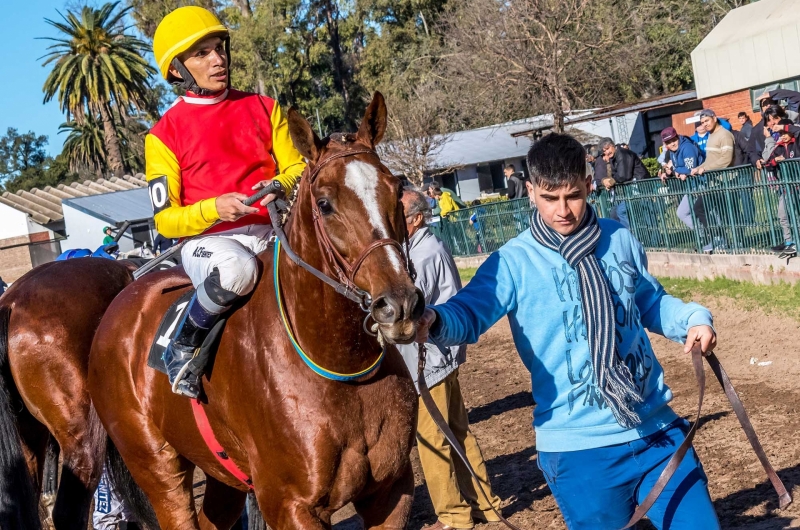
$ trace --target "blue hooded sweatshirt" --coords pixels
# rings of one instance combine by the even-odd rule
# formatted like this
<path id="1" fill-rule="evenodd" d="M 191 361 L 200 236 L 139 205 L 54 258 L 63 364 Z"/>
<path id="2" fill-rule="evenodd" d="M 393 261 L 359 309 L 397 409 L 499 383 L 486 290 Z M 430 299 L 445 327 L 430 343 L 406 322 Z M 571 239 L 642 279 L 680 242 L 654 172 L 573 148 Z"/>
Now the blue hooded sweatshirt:
<path id="1" fill-rule="evenodd" d="M 556 252 L 539 244 L 528 229 L 489 257 L 466 287 L 444 304 L 432 307 L 438 316 L 430 332 L 432 337 L 446 346 L 475 343 L 483 333 L 504 316 L 508 316 L 515 345 L 523 363 L 531 373 L 537 450 L 547 452 L 577 451 L 628 442 L 656 433 L 678 418 L 668 405 L 673 393 L 664 382 L 663 370 L 655 356 L 645 329 L 665 336 L 677 342 L 685 342 L 689 327 L 712 324 L 711 312 L 696 303 L 686 303 L 667 294 L 657 280 L 648 273 L 645 253 L 631 233 L 616 221 L 600 218 L 601 238 L 595 251 L 611 287 L 615 308 L 618 351 L 633 375 L 635 385 L 644 401 L 634 407 L 642 422 L 637 428 L 627 429 L 619 425 L 594 383 L 593 369 L 581 304 L 578 273 Z M 688 371 L 690 359 L 685 356 Z"/>
<path id="2" fill-rule="evenodd" d="M 674 171 L 680 174 L 689 175 L 692 169 L 702 164 L 705 159 L 705 154 L 692 140 L 684 136 L 679 136 L 679 145 L 677 151 L 673 152 L 670 151 L 668 155 L 673 164 Z"/>

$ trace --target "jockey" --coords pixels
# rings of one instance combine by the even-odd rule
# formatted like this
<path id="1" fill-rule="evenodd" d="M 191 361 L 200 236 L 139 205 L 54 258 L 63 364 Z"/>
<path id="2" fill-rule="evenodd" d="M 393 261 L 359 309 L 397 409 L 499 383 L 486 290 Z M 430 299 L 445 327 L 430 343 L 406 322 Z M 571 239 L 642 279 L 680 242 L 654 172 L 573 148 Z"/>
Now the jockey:
<path id="1" fill-rule="evenodd" d="M 276 197 L 271 193 L 255 208 L 242 203 L 248 193 L 266 186 L 274 179 L 281 183 L 284 191 L 291 190 L 305 167 L 303 157 L 294 147 L 289 134 L 288 124 L 277 102 L 271 98 L 230 88 L 229 68 L 230 44 L 228 29 L 210 12 L 200 7 L 188 6 L 175 9 L 163 19 L 156 30 L 153 46 L 156 60 L 163 77 L 169 82 L 185 89 L 186 93 L 164 115 L 145 138 L 146 177 L 153 207 L 156 230 L 168 238 L 183 238 L 204 234 L 187 242 L 182 251 L 183 265 L 196 290 L 175 337 L 166 350 L 163 357 L 173 392 L 195 398 L 200 394 L 200 377 L 188 370 L 188 364 L 217 320 L 240 298 L 253 291 L 258 275 L 257 254 L 265 249 L 272 230 L 265 205 Z"/>

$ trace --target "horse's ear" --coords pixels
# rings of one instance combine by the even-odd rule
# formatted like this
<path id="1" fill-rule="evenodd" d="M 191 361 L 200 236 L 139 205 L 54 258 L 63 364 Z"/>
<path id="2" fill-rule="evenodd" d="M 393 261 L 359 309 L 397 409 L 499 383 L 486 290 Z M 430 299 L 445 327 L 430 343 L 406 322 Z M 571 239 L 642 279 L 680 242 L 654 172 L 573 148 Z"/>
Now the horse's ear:
<path id="1" fill-rule="evenodd" d="M 387 110 L 385 100 L 383 96 L 380 92 L 375 92 L 372 100 L 366 111 L 358 131 L 357 136 L 359 140 L 373 148 L 380 142 L 383 137 L 387 127 Z"/>
<path id="2" fill-rule="evenodd" d="M 317 161 L 319 156 L 322 142 L 307 121 L 295 107 L 290 107 L 287 118 L 290 136 L 295 147 L 308 161 L 313 163 Z"/>

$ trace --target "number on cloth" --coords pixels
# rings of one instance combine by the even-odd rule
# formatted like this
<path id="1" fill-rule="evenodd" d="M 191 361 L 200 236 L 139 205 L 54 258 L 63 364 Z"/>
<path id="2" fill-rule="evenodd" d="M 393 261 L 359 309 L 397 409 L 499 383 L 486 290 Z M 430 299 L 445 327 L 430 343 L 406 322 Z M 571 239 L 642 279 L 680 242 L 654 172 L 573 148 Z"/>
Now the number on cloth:
<path id="1" fill-rule="evenodd" d="M 190 302 L 186 301 L 176 306 L 176 310 L 175 317 L 166 331 L 164 335 L 159 336 L 158 340 L 155 342 L 160 346 L 165 348 L 169 345 L 170 339 L 182 316 L 184 311 Z"/>

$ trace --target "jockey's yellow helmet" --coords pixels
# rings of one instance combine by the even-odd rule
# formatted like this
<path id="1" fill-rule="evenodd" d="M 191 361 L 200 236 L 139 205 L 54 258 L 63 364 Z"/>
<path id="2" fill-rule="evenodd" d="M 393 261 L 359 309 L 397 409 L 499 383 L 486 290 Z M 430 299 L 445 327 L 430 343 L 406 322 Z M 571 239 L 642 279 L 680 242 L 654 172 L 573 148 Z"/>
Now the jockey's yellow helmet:
<path id="1" fill-rule="evenodd" d="M 213 34 L 228 36 L 228 30 L 214 14 L 208 10 L 197 6 L 185 6 L 174 10 L 162 19 L 156 30 L 153 41 L 153 48 L 156 61 L 164 79 L 168 79 L 169 67 L 175 57 L 186 51 L 203 38 Z"/>

